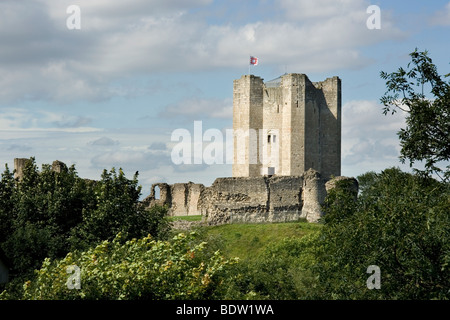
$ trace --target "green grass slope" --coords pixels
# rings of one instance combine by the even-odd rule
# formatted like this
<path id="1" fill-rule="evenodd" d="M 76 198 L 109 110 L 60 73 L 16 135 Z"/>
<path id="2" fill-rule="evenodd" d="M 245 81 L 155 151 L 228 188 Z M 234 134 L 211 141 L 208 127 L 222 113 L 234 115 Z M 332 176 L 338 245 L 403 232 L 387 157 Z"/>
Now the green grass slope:
<path id="1" fill-rule="evenodd" d="M 215 243 L 226 257 L 238 257 L 241 259 L 247 259 L 251 260 L 257 257 L 264 249 L 268 244 L 280 241 L 286 238 L 295 237 L 301 237 L 312 232 L 320 230 L 323 225 L 305 222 L 290 222 L 286 223 L 243 224 L 228 224 L 217 226 L 206 226 L 198 227 L 196 230 L 202 234 L 206 241 Z"/>

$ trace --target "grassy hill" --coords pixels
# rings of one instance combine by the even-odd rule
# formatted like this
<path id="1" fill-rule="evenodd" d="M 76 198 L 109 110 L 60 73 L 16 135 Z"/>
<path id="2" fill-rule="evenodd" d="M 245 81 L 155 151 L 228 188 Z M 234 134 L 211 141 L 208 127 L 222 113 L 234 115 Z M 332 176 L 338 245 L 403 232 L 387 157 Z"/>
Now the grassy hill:
<path id="1" fill-rule="evenodd" d="M 206 241 L 211 240 L 223 253 L 226 257 L 238 257 L 242 259 L 255 259 L 269 243 L 280 241 L 285 238 L 294 237 L 300 237 L 320 229 L 323 225 L 299 221 L 300 222 L 276 223 L 246 224 L 228 224 L 217 226 L 205 226 L 197 227 L 196 230 L 204 237 Z M 192 216 L 188 217 L 176 217 L 177 221 L 185 219 L 191 221 L 198 221 L 199 217 Z"/>

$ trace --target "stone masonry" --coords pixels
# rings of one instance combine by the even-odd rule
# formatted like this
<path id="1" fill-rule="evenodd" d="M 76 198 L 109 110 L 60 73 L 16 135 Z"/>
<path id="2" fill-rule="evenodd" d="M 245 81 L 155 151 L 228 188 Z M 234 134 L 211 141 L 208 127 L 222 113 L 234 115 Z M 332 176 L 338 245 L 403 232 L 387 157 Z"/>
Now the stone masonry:
<path id="1" fill-rule="evenodd" d="M 264 83 L 262 78 L 251 75 L 245 75 L 234 81 L 233 92 L 233 116 L 234 150 L 232 177 L 217 178 L 209 188 L 194 182 L 169 184 L 165 183 L 156 183 L 151 186 L 150 195 L 142 202 L 149 207 L 160 205 L 169 207 L 169 214 L 173 216 L 192 215 L 203 215 L 203 223 L 212 224 L 251 222 L 279 222 L 294 221 L 303 218 L 311 222 L 317 222 L 323 214 L 321 207 L 328 191 L 337 186 L 336 181 L 347 180 L 351 183 L 346 185 L 349 191 L 356 195 L 358 191 L 358 184 L 355 178 L 341 177 L 341 80 L 336 76 L 321 82 L 311 82 L 306 75 L 293 73 L 284 75 L 276 79 Z M 22 179 L 22 173 L 28 159 L 15 159 L 16 178 Z M 63 162 L 55 161 L 52 165 L 52 170 L 59 172 L 68 169 Z"/>
<path id="2" fill-rule="evenodd" d="M 194 215 L 200 215 L 201 211 L 198 207 L 198 202 L 200 201 L 200 197 L 204 189 L 203 185 L 190 182 L 188 183 L 176 183 L 172 185 L 164 183 L 156 183 L 151 186 L 151 191 L 149 196 L 142 201 L 150 207 L 157 205 L 164 206 L 169 206 L 169 214 L 173 216 Z M 160 191 L 159 199 L 157 198 L 155 189 L 158 187 Z"/>
<path id="3" fill-rule="evenodd" d="M 311 82 L 305 74 L 290 73 L 264 83 L 262 78 L 252 75 L 245 75 L 233 82 L 233 129 L 234 147 L 232 177 L 218 178 L 208 187 L 190 182 L 186 184 L 178 183 L 173 185 L 161 184 L 153 184 L 150 196 L 145 200 L 150 206 L 158 204 L 169 206 L 170 215 L 181 215 L 202 214 L 204 223 L 213 224 L 248 222 L 280 222 L 293 221 L 303 218 L 311 222 L 317 222 L 323 214 L 321 208 L 328 190 L 336 187 L 335 180 L 349 180 L 352 192 L 358 192 L 358 184 L 355 178 L 341 177 L 341 80 L 336 76 L 320 82 Z M 157 185 L 160 189 L 160 198 L 156 199 L 154 189 Z"/>
<path id="4" fill-rule="evenodd" d="M 357 181 L 353 178 L 337 177 L 331 180 L 323 179 L 317 171 L 311 169 L 299 176 L 224 177 L 216 179 L 212 185 L 208 187 L 190 182 L 185 184 L 181 183 L 170 185 L 162 183 L 153 184 L 151 193 L 144 201 L 148 206 L 165 205 L 169 206 L 169 214 L 174 216 L 195 215 L 203 215 L 203 222 L 212 225 L 227 223 L 251 223 L 295 221 L 304 218 L 310 222 L 318 222 L 322 215 L 321 206 L 325 198 L 327 190 L 335 188 L 334 179 L 343 180 L 349 180 L 354 190 L 358 189 Z M 160 199 L 155 198 L 155 189 L 157 185 L 160 189 Z"/>
<path id="5" fill-rule="evenodd" d="M 335 187 L 335 179 L 349 179 L 354 192 L 358 190 L 358 183 L 354 178 L 340 177 L 341 169 L 341 80 L 336 76 L 320 82 L 311 82 L 305 74 L 289 73 L 265 83 L 262 78 L 252 75 L 245 75 L 233 82 L 233 131 L 234 145 L 232 177 L 226 178 L 217 178 L 212 185 L 208 187 L 190 182 L 186 184 L 178 183 L 173 185 L 157 184 L 152 186 L 151 194 L 146 200 L 150 206 L 157 204 L 169 206 L 170 215 L 179 215 L 202 214 L 204 222 L 211 224 L 246 222 L 276 222 L 293 221 L 303 218 L 311 222 L 317 222 L 323 214 L 321 208 L 328 190 Z M 156 199 L 154 189 L 157 185 L 160 189 L 160 198 Z"/>
<path id="6" fill-rule="evenodd" d="M 321 82 L 311 82 L 305 74 L 290 73 L 264 83 L 262 78 L 252 75 L 245 75 L 234 81 L 233 92 L 233 130 L 235 138 L 234 145 L 233 177 L 253 177 L 265 175 L 294 176 L 300 175 L 311 168 L 321 173 L 321 177 L 328 178 L 341 175 L 341 80 L 337 77 L 329 78 Z"/>
<path id="7" fill-rule="evenodd" d="M 22 180 L 23 176 L 23 171 L 30 160 L 31 159 L 25 158 L 15 158 L 14 161 L 14 167 L 15 171 L 14 176 L 15 179 Z M 58 160 L 56 160 L 52 162 L 51 170 L 55 172 L 60 173 L 63 171 L 67 171 L 68 169 L 66 164 Z"/>

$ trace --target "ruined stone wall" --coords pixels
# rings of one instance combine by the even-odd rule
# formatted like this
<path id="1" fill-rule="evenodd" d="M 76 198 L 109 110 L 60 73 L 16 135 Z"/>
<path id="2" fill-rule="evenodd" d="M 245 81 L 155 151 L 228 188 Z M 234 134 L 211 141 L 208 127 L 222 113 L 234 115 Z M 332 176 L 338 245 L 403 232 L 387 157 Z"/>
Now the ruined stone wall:
<path id="1" fill-rule="evenodd" d="M 267 177 L 233 177 L 229 178 L 218 178 L 211 186 L 206 188 L 202 198 L 201 207 L 206 221 L 211 224 L 216 224 L 255 221 L 253 222 L 259 222 L 266 221 L 267 217 L 269 202 L 269 194 Z"/>
<path id="2" fill-rule="evenodd" d="M 255 223 L 296 221 L 303 218 L 310 222 L 318 222 L 323 214 L 321 208 L 328 190 L 335 188 L 337 180 L 350 180 L 349 191 L 357 193 L 358 188 L 356 179 L 344 177 L 338 177 L 330 181 L 322 178 L 317 171 L 311 169 L 299 176 L 285 176 L 239 177 L 217 178 L 211 186 L 205 188 L 202 184 L 186 183 L 179 183 L 172 185 L 167 185 L 166 189 L 170 194 L 164 198 L 159 200 L 170 206 L 169 214 L 174 215 L 202 215 L 205 223 L 213 225 L 229 223 Z M 150 205 L 158 203 L 155 201 L 151 201 Z"/>
<path id="3" fill-rule="evenodd" d="M 304 175 L 304 182 L 302 188 L 302 197 L 303 201 L 302 214 L 302 218 L 306 218 L 310 222 L 317 222 L 323 214 L 321 207 L 325 199 L 326 195 L 326 190 L 325 186 L 326 182 L 317 171 L 313 170 L 308 170 Z"/>
<path id="4" fill-rule="evenodd" d="M 68 171 L 68 168 L 66 164 L 58 160 L 53 161 L 53 162 L 51 167 L 52 171 L 59 173 L 66 172 Z"/>
<path id="5" fill-rule="evenodd" d="M 30 161 L 29 159 L 25 158 L 15 158 L 14 161 L 14 167 L 15 171 L 14 178 L 20 180 L 22 180 L 23 176 L 23 171 L 28 161 Z"/>
<path id="6" fill-rule="evenodd" d="M 151 186 L 151 190 L 149 196 L 146 197 L 143 201 L 147 206 L 152 207 L 157 205 L 160 206 L 166 206 L 166 205 L 170 207 L 172 205 L 171 192 L 171 187 L 169 184 L 165 183 L 156 183 Z M 156 196 L 156 188 L 159 188 L 159 197 Z"/>
<path id="7" fill-rule="evenodd" d="M 191 182 L 189 183 L 177 183 L 171 186 L 171 191 L 172 203 L 169 213 L 174 216 L 195 215 L 200 215 L 201 213 L 198 207 L 199 198 L 202 191 L 204 187 L 202 184 L 196 184 Z"/>
<path id="8" fill-rule="evenodd" d="M 317 222 L 322 215 L 320 207 L 325 195 L 325 183 L 316 171 L 310 170 L 302 176 L 243 177 L 221 178 L 216 180 L 211 187 L 205 188 L 201 206 L 205 221 L 210 224 L 237 223 L 284 222 L 297 220 L 304 218 L 311 222 Z"/>
<path id="9" fill-rule="evenodd" d="M 207 187 L 192 182 L 171 184 L 163 183 L 156 183 L 151 186 L 150 195 L 142 201 L 149 207 L 157 205 L 169 207 L 169 215 L 175 216 L 194 215 L 203 215 L 203 221 L 212 225 L 227 223 L 254 223 L 295 221 L 304 218 L 310 222 L 317 222 L 323 214 L 321 208 L 328 191 L 339 186 L 356 197 L 358 192 L 358 184 L 357 179 L 339 176 L 330 180 L 322 177 L 317 171 L 310 169 L 301 175 L 295 176 L 281 176 L 237 177 L 217 178 L 211 186 Z M 17 178 L 21 179 L 25 165 L 29 159 L 14 159 Z M 57 173 L 68 169 L 63 162 L 54 161 L 51 169 Z M 158 197 L 156 193 L 157 186 L 160 191 Z"/>
<path id="10" fill-rule="evenodd" d="M 203 214 L 198 207 L 199 200 L 204 188 L 203 184 L 197 184 L 190 182 L 188 183 L 176 183 L 172 185 L 165 183 L 156 183 L 152 185 L 150 195 L 143 200 L 143 203 L 149 207 L 152 207 L 157 205 L 162 206 L 169 206 L 169 215 L 174 216 L 197 215 Z M 160 191 L 159 199 L 156 195 L 156 187 L 158 187 Z"/>
<path id="11" fill-rule="evenodd" d="M 356 199 L 358 195 L 359 189 L 359 184 L 357 180 L 355 178 L 342 176 L 337 176 L 332 179 L 327 181 L 325 184 L 326 193 L 327 193 L 331 190 L 337 187 L 347 192 L 353 196 Z"/>
<path id="12" fill-rule="evenodd" d="M 14 178 L 19 180 L 19 181 L 23 179 L 23 171 L 30 160 L 29 158 L 14 158 L 14 168 L 15 172 L 14 174 Z M 69 170 L 66 164 L 58 160 L 54 160 L 52 164 L 51 169 L 53 171 L 59 173 Z"/>

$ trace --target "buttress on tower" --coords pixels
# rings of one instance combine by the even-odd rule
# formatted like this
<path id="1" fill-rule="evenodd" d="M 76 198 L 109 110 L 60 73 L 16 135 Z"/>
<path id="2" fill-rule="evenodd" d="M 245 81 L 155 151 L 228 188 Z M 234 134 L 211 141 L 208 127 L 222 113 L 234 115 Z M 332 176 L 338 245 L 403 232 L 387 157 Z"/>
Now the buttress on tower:
<path id="1" fill-rule="evenodd" d="M 268 175 L 291 176 L 300 175 L 311 168 L 319 172 L 323 178 L 340 175 L 341 167 L 341 80 L 336 76 L 320 82 L 311 82 L 305 74 L 289 73 L 264 83 L 262 78 L 252 75 L 243 75 L 240 79 L 234 80 L 233 99 L 233 122 L 234 144 L 233 164 L 232 171 L 233 177 L 252 177 Z"/>

